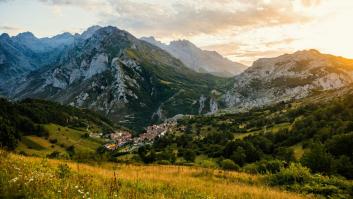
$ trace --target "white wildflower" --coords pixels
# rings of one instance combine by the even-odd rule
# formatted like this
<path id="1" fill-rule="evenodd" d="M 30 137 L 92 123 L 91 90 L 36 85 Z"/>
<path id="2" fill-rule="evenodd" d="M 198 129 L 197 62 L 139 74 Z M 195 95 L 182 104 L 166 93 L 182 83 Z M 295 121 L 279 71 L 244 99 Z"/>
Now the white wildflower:
<path id="1" fill-rule="evenodd" d="M 16 177 L 12 179 L 8 182 L 12 183 L 15 183 L 18 179 L 18 177 Z"/>

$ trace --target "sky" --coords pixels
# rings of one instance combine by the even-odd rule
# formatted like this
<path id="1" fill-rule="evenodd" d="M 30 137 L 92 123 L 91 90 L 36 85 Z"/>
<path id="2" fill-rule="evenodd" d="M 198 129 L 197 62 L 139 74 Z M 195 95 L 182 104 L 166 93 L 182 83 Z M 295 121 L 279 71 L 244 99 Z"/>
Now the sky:
<path id="1" fill-rule="evenodd" d="M 14 35 L 26 31 L 30 31 L 38 37 L 49 37 L 64 32 L 79 33 L 93 25 L 99 25 L 103 26 L 112 25 L 128 31 L 137 37 L 148 36 L 153 36 L 158 40 L 167 43 L 173 40 L 184 39 L 189 40 L 205 50 L 214 50 L 234 61 L 249 65 L 258 58 L 267 57 L 272 57 L 305 49 L 316 49 L 322 52 L 353 58 L 353 0 L 191 0 L 57 0 L 0 0 L 0 33 L 5 32 Z"/>

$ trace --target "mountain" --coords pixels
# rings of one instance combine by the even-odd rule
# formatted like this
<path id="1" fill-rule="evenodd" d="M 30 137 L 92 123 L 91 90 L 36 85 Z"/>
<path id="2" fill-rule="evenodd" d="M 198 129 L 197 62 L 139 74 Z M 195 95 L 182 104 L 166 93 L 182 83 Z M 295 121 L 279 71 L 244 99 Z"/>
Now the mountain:
<path id="1" fill-rule="evenodd" d="M 12 37 L 5 33 L 0 36 L 0 89 L 2 84 L 7 84 L 7 81 L 16 79 L 17 78 L 27 74 L 32 71 L 39 69 L 44 66 L 49 65 L 56 61 L 59 56 L 66 47 L 71 45 L 74 41 L 74 36 L 69 33 L 65 33 L 55 36 L 51 38 L 43 38 L 39 39 L 29 32 L 24 32 Z"/>
<path id="2" fill-rule="evenodd" d="M 136 130 L 140 130 L 151 123 L 161 121 L 179 114 L 197 114 L 217 111 L 216 99 L 222 94 L 222 86 L 225 79 L 206 74 L 197 73 L 187 68 L 178 60 L 163 50 L 137 38 L 127 32 L 114 27 L 105 27 L 95 30 L 89 37 L 77 37 L 72 45 L 60 54 L 56 62 L 41 68 L 16 81 L 6 93 L 14 99 L 38 98 L 57 101 L 61 103 L 95 110 L 104 114 L 115 121 Z"/>
<path id="3" fill-rule="evenodd" d="M 68 46 L 72 44 L 73 43 L 75 39 L 75 35 L 72 35 L 71 33 L 66 32 L 49 38 L 48 37 L 39 39 L 44 43 L 42 44 L 47 46 L 50 48 L 56 48 L 64 46 Z M 78 35 L 76 35 L 76 36 L 80 36 Z"/>
<path id="4" fill-rule="evenodd" d="M 148 125 L 182 114 L 212 114 L 224 109 L 228 112 L 239 111 L 307 97 L 319 92 L 333 90 L 347 86 L 353 82 L 353 61 L 348 59 L 331 55 L 323 54 L 315 50 L 306 50 L 273 58 L 265 58 L 257 60 L 250 68 L 232 78 L 217 77 L 210 74 L 196 72 L 188 67 L 170 53 L 167 49 L 177 49 L 185 54 L 191 55 L 190 50 L 206 55 L 210 52 L 202 51 L 188 41 L 181 41 L 173 42 L 169 45 L 159 44 L 150 44 L 159 42 L 150 37 L 149 42 L 137 38 L 127 32 L 111 26 L 107 27 L 93 26 L 81 34 L 64 33 L 50 38 L 37 38 L 31 33 L 22 33 L 14 37 L 9 37 L 6 33 L 0 36 L 0 95 L 9 97 L 16 100 L 27 98 L 37 98 L 56 101 L 61 103 L 94 110 L 103 114 L 118 123 L 126 126 L 138 132 Z"/>
<path id="5" fill-rule="evenodd" d="M 41 61 L 41 56 L 40 56 L 25 45 L 13 40 L 9 35 L 4 33 L 0 37 L 0 86 L 5 81 L 11 79 L 12 77 L 16 77 L 30 71 L 37 69 Z M 30 35 L 25 34 L 24 37 L 30 37 Z"/>
<path id="6" fill-rule="evenodd" d="M 234 110 L 245 109 L 267 105 L 280 102 L 304 98 L 320 91 L 328 91 L 344 87 L 350 85 L 353 81 L 353 60 L 320 53 L 316 50 L 306 50 L 296 52 L 293 54 L 287 54 L 273 58 L 265 58 L 255 61 L 254 64 L 240 75 L 235 76 L 222 100 L 226 107 Z"/>
<path id="7" fill-rule="evenodd" d="M 162 43 L 158 41 L 153 37 L 143 37 L 141 39 L 161 48 L 182 61 L 186 66 L 195 71 L 205 73 L 210 73 L 218 76 L 225 77 L 230 77 L 240 73 L 248 67 L 237 62 L 233 62 L 223 57 L 215 51 L 209 51 L 203 50 L 199 48 L 195 45 L 189 41 L 185 40 L 172 41 L 169 45 Z"/>
<path id="8" fill-rule="evenodd" d="M 96 26 L 92 26 L 90 27 L 81 34 L 80 37 L 83 39 L 87 39 L 91 37 L 96 31 L 102 28 L 101 26 L 95 25 Z"/>

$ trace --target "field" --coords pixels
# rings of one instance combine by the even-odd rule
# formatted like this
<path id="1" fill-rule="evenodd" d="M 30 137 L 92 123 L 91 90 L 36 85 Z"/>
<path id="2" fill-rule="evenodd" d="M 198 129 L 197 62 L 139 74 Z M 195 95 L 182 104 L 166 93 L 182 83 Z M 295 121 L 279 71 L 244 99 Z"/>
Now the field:
<path id="1" fill-rule="evenodd" d="M 28 157 L 17 155 L 0 150 L 0 198 L 114 198 L 225 198 L 267 198 L 277 199 L 288 198 L 306 198 L 310 197 L 287 192 L 276 188 L 266 186 L 261 175 L 254 175 L 195 167 L 151 165 L 147 166 L 143 165 L 127 165 L 111 163 L 104 163 L 97 165 L 90 165 L 58 160 L 52 160 L 35 157 Z"/>

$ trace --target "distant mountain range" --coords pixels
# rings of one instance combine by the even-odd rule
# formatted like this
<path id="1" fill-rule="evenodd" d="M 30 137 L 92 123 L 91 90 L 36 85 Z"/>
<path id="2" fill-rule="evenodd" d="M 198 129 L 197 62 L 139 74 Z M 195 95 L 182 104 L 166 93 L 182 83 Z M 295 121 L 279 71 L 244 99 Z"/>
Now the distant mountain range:
<path id="1" fill-rule="evenodd" d="M 209 51 L 203 50 L 199 48 L 188 40 L 181 40 L 173 41 L 168 45 L 156 40 L 154 37 L 143 37 L 141 39 L 161 48 L 180 60 L 189 68 L 201 73 L 210 73 L 218 76 L 225 77 L 231 77 L 240 73 L 248 67 L 240 63 L 233 62 L 223 57 L 215 51 Z"/>
<path id="2" fill-rule="evenodd" d="M 324 92 L 345 87 L 351 84 L 353 80 L 353 60 L 322 54 L 315 50 L 299 51 L 293 54 L 288 54 L 273 58 L 259 59 L 250 67 L 243 72 L 244 66 L 227 60 L 215 52 L 203 51 L 188 41 L 175 41 L 168 45 L 163 44 L 151 38 L 138 39 L 129 33 L 114 27 L 104 27 L 94 26 L 79 34 L 66 33 L 49 38 L 36 38 L 33 34 L 28 32 L 12 37 L 6 34 L 0 35 L 0 94 L 15 100 L 27 98 L 38 98 L 56 101 L 61 103 L 94 110 L 104 114 L 114 121 L 132 129 L 139 131 L 148 125 L 182 114 L 214 114 L 220 109 L 232 112 L 308 97 L 318 92 Z M 213 75 L 225 76 L 239 73 L 233 77 L 227 78 Z"/>
<path id="3" fill-rule="evenodd" d="M 44 62 L 40 59 L 31 67 L 23 69 L 30 74 L 17 73 L 2 87 L 6 94 L 14 99 L 33 98 L 38 98 L 57 101 L 66 104 L 92 109 L 105 114 L 115 121 L 136 130 L 151 124 L 179 114 L 197 114 L 217 111 L 216 99 L 221 93 L 218 88 L 225 79 L 206 74 L 198 73 L 188 68 L 181 62 L 163 50 L 147 42 L 138 39 L 127 32 L 114 27 L 92 27 L 82 34 L 73 36 L 68 35 L 67 39 L 58 40 L 54 37 L 48 40 L 37 39 L 25 32 L 26 37 L 29 41 L 18 42 L 26 47 L 33 55 L 25 56 L 24 61 L 38 55 L 42 56 L 44 49 L 48 49 L 46 58 L 52 58 Z M 23 65 L 16 65 L 18 60 L 14 59 L 13 65 L 4 65 L 4 68 L 10 69 L 15 67 L 19 68 Z M 7 42 L 13 42 L 14 38 L 7 37 Z M 63 42 L 60 46 L 55 46 L 59 41 Z M 8 59 L 7 54 L 3 54 L 6 60 Z M 207 102 L 210 106 L 204 106 Z M 200 101 L 203 107 L 200 108 Z M 63 45 L 70 41 L 67 45 Z"/>
<path id="4" fill-rule="evenodd" d="M 12 37 L 5 33 L 0 36 L 0 85 L 5 81 L 12 79 L 38 69 L 46 65 L 50 65 L 56 62 L 62 53 L 77 40 L 89 38 L 95 31 L 101 27 L 97 26 L 93 26 L 81 34 L 73 35 L 69 33 L 65 33 L 49 38 L 37 38 L 30 32 L 24 32 Z"/>

